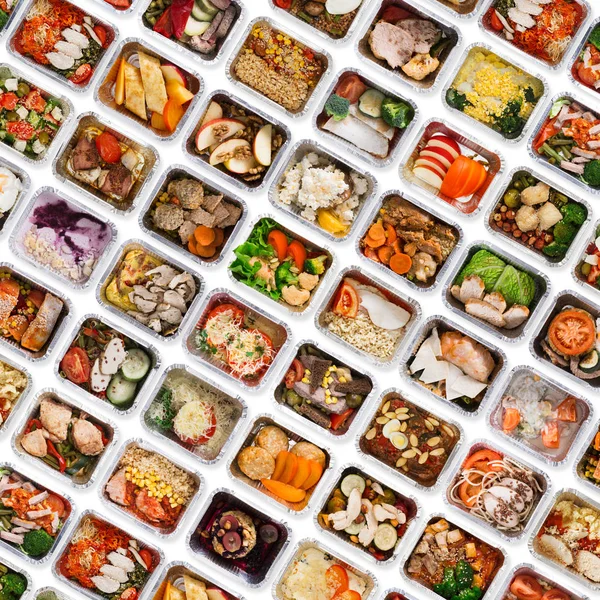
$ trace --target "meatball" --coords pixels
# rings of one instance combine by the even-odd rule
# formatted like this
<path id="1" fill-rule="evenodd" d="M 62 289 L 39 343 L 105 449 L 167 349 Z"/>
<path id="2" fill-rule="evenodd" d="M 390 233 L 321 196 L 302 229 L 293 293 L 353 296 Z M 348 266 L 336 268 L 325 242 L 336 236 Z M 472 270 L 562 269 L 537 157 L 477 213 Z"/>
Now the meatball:
<path id="1" fill-rule="evenodd" d="M 156 207 L 153 218 L 155 226 L 166 231 L 171 231 L 176 230 L 184 223 L 184 214 L 182 208 L 172 203 L 163 203 L 165 204 L 160 204 Z"/>

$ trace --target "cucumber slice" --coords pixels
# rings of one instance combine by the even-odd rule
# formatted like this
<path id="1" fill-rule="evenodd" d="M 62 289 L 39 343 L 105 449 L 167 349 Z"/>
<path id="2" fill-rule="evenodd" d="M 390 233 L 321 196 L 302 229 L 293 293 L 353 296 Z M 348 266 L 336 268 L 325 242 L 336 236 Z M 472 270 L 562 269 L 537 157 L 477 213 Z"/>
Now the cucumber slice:
<path id="1" fill-rule="evenodd" d="M 353 522 L 351 525 L 344 529 L 345 532 L 349 535 L 358 535 L 365 525 L 365 521 L 364 521 L 360 523 Z"/>
<path id="2" fill-rule="evenodd" d="M 190 16 L 186 24 L 184 32 L 187 35 L 191 37 L 194 36 L 201 35 L 211 26 L 210 20 L 197 20 L 194 16 Z"/>
<path id="3" fill-rule="evenodd" d="M 206 22 L 211 22 L 215 14 L 208 11 L 203 8 L 202 4 L 196 1 L 193 6 L 191 16 L 195 19 L 199 21 Z"/>
<path id="4" fill-rule="evenodd" d="M 137 384 L 134 382 L 128 381 L 119 373 L 118 373 L 112 377 L 106 391 L 106 397 L 112 404 L 120 408 L 123 408 L 132 403 L 136 394 Z"/>
<path id="5" fill-rule="evenodd" d="M 211 0 L 195 0 L 195 3 L 205 12 L 212 16 L 216 15 L 220 10 L 209 1 Z"/>
<path id="6" fill-rule="evenodd" d="M 358 488 L 361 494 L 364 492 L 366 485 L 364 478 L 355 474 L 351 474 L 344 477 L 340 485 L 340 488 L 343 494 L 347 497 L 349 497 L 353 489 Z"/>
<path id="7" fill-rule="evenodd" d="M 387 551 L 393 549 L 399 537 L 395 528 L 390 523 L 383 523 L 378 526 L 373 540 L 376 547 L 382 551 Z"/>
<path id="8" fill-rule="evenodd" d="M 599 370 L 599 366 L 600 358 L 598 353 L 594 348 L 590 353 L 583 357 L 579 364 L 579 368 L 586 373 L 591 373 Z"/>
<path id="9" fill-rule="evenodd" d="M 371 117 L 377 118 L 381 117 L 381 109 L 382 103 L 385 98 L 384 94 L 375 89 L 369 89 L 360 96 L 358 106 L 359 110 L 364 114 Z"/>
<path id="10" fill-rule="evenodd" d="M 127 381 L 136 383 L 142 380 L 147 374 L 151 367 L 151 361 L 149 355 L 143 350 L 137 348 L 128 351 L 125 359 L 120 368 L 122 377 Z"/>

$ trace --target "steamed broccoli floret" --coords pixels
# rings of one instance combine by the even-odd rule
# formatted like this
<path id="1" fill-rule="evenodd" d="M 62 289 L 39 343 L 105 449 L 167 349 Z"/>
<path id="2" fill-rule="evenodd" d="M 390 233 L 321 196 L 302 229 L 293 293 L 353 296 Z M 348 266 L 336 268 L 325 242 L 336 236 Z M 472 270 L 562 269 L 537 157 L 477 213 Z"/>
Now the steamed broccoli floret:
<path id="1" fill-rule="evenodd" d="M 8 573 L 0 577 L 0 598 L 8 600 L 18 600 L 25 591 L 27 586 L 26 578 L 21 573 Z"/>
<path id="2" fill-rule="evenodd" d="M 598 49 L 600 50 L 600 25 L 594 28 L 590 34 L 588 41 Z"/>
<path id="3" fill-rule="evenodd" d="M 406 103 L 401 101 L 397 101 L 392 98 L 385 98 L 382 103 L 381 108 L 381 115 L 386 124 L 390 125 L 390 126 L 402 129 L 407 127 L 414 117 L 414 111 L 413 107 Z"/>
<path id="4" fill-rule="evenodd" d="M 584 168 L 583 179 L 591 186 L 600 186 L 600 160 L 593 160 L 585 164 Z"/>
<path id="5" fill-rule="evenodd" d="M 525 124 L 525 120 L 520 115 L 522 104 L 521 100 L 513 100 L 508 102 L 503 112 L 495 121 L 495 128 L 507 138 L 512 139 L 516 138 L 521 132 Z"/>
<path id="6" fill-rule="evenodd" d="M 557 258 L 561 258 L 565 256 L 568 250 L 569 246 L 559 242 L 553 241 L 542 249 L 543 253 L 550 257 Z"/>
<path id="7" fill-rule="evenodd" d="M 466 95 L 457 91 L 455 88 L 449 88 L 446 94 L 446 100 L 448 104 L 452 107 L 461 111 L 464 111 L 465 107 L 473 104 L 469 100 L 468 102 Z"/>
<path id="8" fill-rule="evenodd" d="M 571 223 L 575 225 L 580 226 L 584 223 L 587 217 L 587 211 L 585 207 L 581 205 L 571 202 L 560 207 L 560 211 L 563 216 L 563 220 L 568 223 Z"/>
<path id="9" fill-rule="evenodd" d="M 285 261 L 276 269 L 275 276 L 276 283 L 278 288 L 282 288 L 284 286 L 293 285 L 298 282 L 298 276 L 290 270 L 293 263 L 290 261 Z"/>
<path id="10" fill-rule="evenodd" d="M 554 240 L 558 243 L 567 245 L 571 243 L 575 236 L 577 232 L 577 228 L 573 225 L 562 220 L 554 226 L 553 232 Z"/>
<path id="11" fill-rule="evenodd" d="M 321 275 L 325 270 L 325 262 L 327 258 L 326 254 L 318 257 L 305 260 L 304 269 L 307 273 L 315 275 Z"/>
<path id="12" fill-rule="evenodd" d="M 346 118 L 349 114 L 350 103 L 348 99 L 337 95 L 338 94 L 332 94 L 327 101 L 324 108 L 327 115 L 333 117 L 335 121 L 340 121 Z"/>
<path id="13" fill-rule="evenodd" d="M 37 530 L 32 530 L 25 533 L 22 548 L 27 555 L 37 557 L 47 554 L 51 548 L 54 542 L 52 536 L 42 529 Z"/>

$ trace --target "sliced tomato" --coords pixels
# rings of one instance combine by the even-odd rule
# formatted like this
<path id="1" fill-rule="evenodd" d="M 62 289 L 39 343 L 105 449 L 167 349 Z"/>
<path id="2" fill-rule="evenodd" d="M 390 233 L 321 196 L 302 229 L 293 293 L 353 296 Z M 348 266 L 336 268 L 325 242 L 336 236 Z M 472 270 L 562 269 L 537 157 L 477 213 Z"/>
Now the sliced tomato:
<path id="1" fill-rule="evenodd" d="M 551 420 L 546 423 L 542 429 L 541 435 L 542 437 L 542 442 L 545 447 L 551 449 L 555 449 L 559 448 L 560 444 L 560 434 L 559 423 L 555 420 Z"/>
<path id="2" fill-rule="evenodd" d="M 330 591 L 330 598 L 349 589 L 349 577 L 346 569 L 340 565 L 334 564 L 327 569 L 325 575 L 327 589 Z"/>
<path id="3" fill-rule="evenodd" d="M 107 35 L 106 29 L 100 25 L 96 25 L 93 29 L 94 32 L 100 41 L 102 47 L 104 48 L 106 47 Z"/>
<path id="4" fill-rule="evenodd" d="M 81 65 L 77 68 L 75 72 L 69 79 L 73 84 L 78 85 L 83 84 L 89 80 L 92 74 L 93 70 L 90 64 L 86 63 Z"/>
<path id="5" fill-rule="evenodd" d="M 61 518 L 65 515 L 65 506 L 64 502 L 60 497 L 55 494 L 49 494 L 45 501 L 48 506 L 53 512 L 57 513 L 58 517 Z"/>
<path id="6" fill-rule="evenodd" d="M 134 587 L 130 587 L 123 591 L 119 597 L 119 600 L 136 600 L 138 597 L 138 592 L 136 588 Z"/>
<path id="7" fill-rule="evenodd" d="M 340 593 L 336 593 L 332 600 L 362 600 L 362 596 L 358 591 L 348 589 Z"/>
<path id="8" fill-rule="evenodd" d="M 154 564 L 152 553 L 147 549 L 140 549 L 139 554 L 142 559 L 146 565 L 148 571 L 151 572 L 153 571 L 153 562 Z"/>
<path id="9" fill-rule="evenodd" d="M 539 583 L 536 578 L 530 575 L 518 575 L 512 582 L 510 586 L 510 591 L 516 596 L 518 600 L 540 600 L 542 597 L 544 592 L 542 587 Z"/>
<path id="10" fill-rule="evenodd" d="M 13 122 L 6 122 L 6 128 L 7 132 L 13 135 L 18 139 L 28 141 L 34 136 L 35 132 L 35 128 L 29 123 L 25 121 L 17 121 Z"/>
<path id="11" fill-rule="evenodd" d="M 285 10 L 286 10 L 290 9 L 292 4 L 292 0 L 275 0 L 275 2 L 276 6 Z"/>
<path id="12" fill-rule="evenodd" d="M 90 376 L 90 370 L 91 370 L 89 357 L 83 348 L 77 346 L 69 349 L 61 361 L 60 368 L 71 382 L 78 384 L 88 383 Z"/>
<path id="13" fill-rule="evenodd" d="M 223 313 L 231 313 L 232 320 L 239 325 L 243 325 L 245 318 L 245 312 L 240 308 L 236 305 L 231 303 L 224 303 L 217 306 L 210 311 L 208 315 L 207 320 L 219 315 Z"/>
<path id="14" fill-rule="evenodd" d="M 41 95 L 38 89 L 32 89 L 25 97 L 23 103 L 28 110 L 32 110 L 41 113 L 45 110 L 46 106 L 46 101 Z"/>
<path id="15" fill-rule="evenodd" d="M 341 428 L 348 418 L 354 413 L 354 409 L 350 408 L 340 414 L 330 414 L 330 426 L 332 430 L 336 431 Z"/>
<path id="16" fill-rule="evenodd" d="M 507 408 L 504 410 L 503 421 L 503 431 L 508 433 L 514 430 L 519 424 L 521 420 L 521 416 L 519 411 L 515 408 Z"/>
<path id="17" fill-rule="evenodd" d="M 568 396 L 558 405 L 557 410 L 557 420 L 565 422 L 577 422 L 577 399 L 572 396 Z"/>
<path id="18" fill-rule="evenodd" d="M 503 31 L 504 27 L 496 12 L 496 11 L 492 6 L 490 9 L 490 24 L 492 28 L 496 31 Z"/>
<path id="19" fill-rule="evenodd" d="M 537 153 L 540 147 L 551 137 L 557 133 L 555 128 L 556 116 L 555 118 L 547 120 L 544 125 L 540 130 L 538 134 L 533 143 L 533 148 Z"/>
<path id="20" fill-rule="evenodd" d="M 361 79 L 357 74 L 351 73 L 342 78 L 336 87 L 335 92 L 337 95 L 347 99 L 351 104 L 355 104 L 366 90 L 368 89 Z"/>
<path id="21" fill-rule="evenodd" d="M 579 61 L 577 68 L 577 76 L 584 85 L 591 87 L 593 87 L 598 78 L 597 79 L 596 73 L 591 67 L 587 67 L 583 61 Z"/>
<path id="22" fill-rule="evenodd" d="M 587 277 L 587 282 L 593 285 L 595 285 L 597 281 L 600 276 L 600 267 L 596 265 L 592 265 L 590 271 L 590 272 Z"/>
<path id="23" fill-rule="evenodd" d="M 571 600 L 571 596 L 562 591 L 556 588 L 552 588 L 544 593 L 541 600 Z"/>
<path id="24" fill-rule="evenodd" d="M 284 378 L 285 385 L 287 389 L 292 389 L 295 383 L 299 381 L 303 378 L 305 369 L 300 360 L 294 359 Z"/>
<path id="25" fill-rule="evenodd" d="M 594 321 L 589 313 L 575 308 L 563 310 L 554 317 L 548 329 L 548 336 L 551 347 L 560 353 L 566 356 L 578 356 L 589 352 L 595 344 L 596 330 Z"/>
<path id="26" fill-rule="evenodd" d="M 0 107 L 7 110 L 11 111 L 15 109 L 17 105 L 19 99 L 17 95 L 11 92 L 8 92 L 3 94 L 0 98 Z"/>
<path id="27" fill-rule="evenodd" d="M 334 299 L 332 309 L 334 313 L 344 317 L 355 318 L 357 315 L 360 303 L 357 291 L 352 285 L 344 281 L 340 286 Z"/>
<path id="28" fill-rule="evenodd" d="M 409 11 L 398 6 L 392 4 L 385 8 L 381 15 L 380 19 L 389 23 L 397 23 L 398 21 L 410 18 L 414 18 L 415 15 Z"/>
<path id="29" fill-rule="evenodd" d="M 288 246 L 287 255 L 291 257 L 296 267 L 301 271 L 303 271 L 305 262 L 307 257 L 307 253 L 306 249 L 302 243 L 297 240 L 293 240 Z"/>
<path id="30" fill-rule="evenodd" d="M 502 460 L 502 456 L 501 454 L 490 449 L 483 449 L 475 452 L 466 458 L 463 464 L 463 470 L 474 468 L 485 471 L 501 471 L 503 467 L 496 465 L 489 465 L 489 463 Z"/>
<path id="31" fill-rule="evenodd" d="M 106 162 L 110 164 L 116 163 L 120 161 L 122 153 L 121 148 L 117 139 L 112 133 L 105 131 L 95 138 L 95 145 L 102 159 Z"/>
<path id="32" fill-rule="evenodd" d="M 288 240 L 286 234 L 282 231 L 277 229 L 273 229 L 268 235 L 267 241 L 274 249 L 278 259 L 282 263 L 288 254 Z"/>

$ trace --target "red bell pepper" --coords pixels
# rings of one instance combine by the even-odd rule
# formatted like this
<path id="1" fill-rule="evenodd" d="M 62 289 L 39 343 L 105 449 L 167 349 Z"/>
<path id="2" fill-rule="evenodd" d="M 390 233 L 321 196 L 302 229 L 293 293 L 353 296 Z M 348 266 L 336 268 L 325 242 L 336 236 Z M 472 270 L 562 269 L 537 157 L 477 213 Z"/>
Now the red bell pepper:
<path id="1" fill-rule="evenodd" d="M 171 7 L 169 6 L 162 14 L 155 24 L 153 28 L 154 31 L 164 36 L 164 37 L 171 38 L 173 35 L 173 23 L 171 17 Z"/>
<path id="2" fill-rule="evenodd" d="M 174 36 L 178 39 L 182 37 L 188 20 L 192 11 L 194 3 L 194 0 L 173 0 L 171 7 L 171 17 Z"/>
<path id="3" fill-rule="evenodd" d="M 349 408 L 341 414 L 334 414 L 330 415 L 330 424 L 331 428 L 335 431 L 339 429 L 345 422 L 349 416 L 353 414 L 354 410 L 353 408 Z"/>
<path id="4" fill-rule="evenodd" d="M 35 425 L 36 429 L 41 429 L 43 428 L 41 423 L 40 420 L 36 419 L 31 419 L 28 423 L 24 433 L 25 435 L 31 432 L 33 427 L 34 427 Z"/>
<path id="5" fill-rule="evenodd" d="M 47 440 L 47 449 L 49 453 L 57 459 L 59 466 L 60 473 L 64 473 L 66 469 L 66 464 L 65 460 L 61 454 L 57 450 L 53 443 L 49 440 Z"/>
<path id="6" fill-rule="evenodd" d="M 101 435 L 101 439 L 104 446 L 106 446 L 108 442 L 108 439 L 107 439 L 103 429 L 99 424 L 95 423 L 93 423 L 94 427 L 96 427 L 97 428 Z"/>

